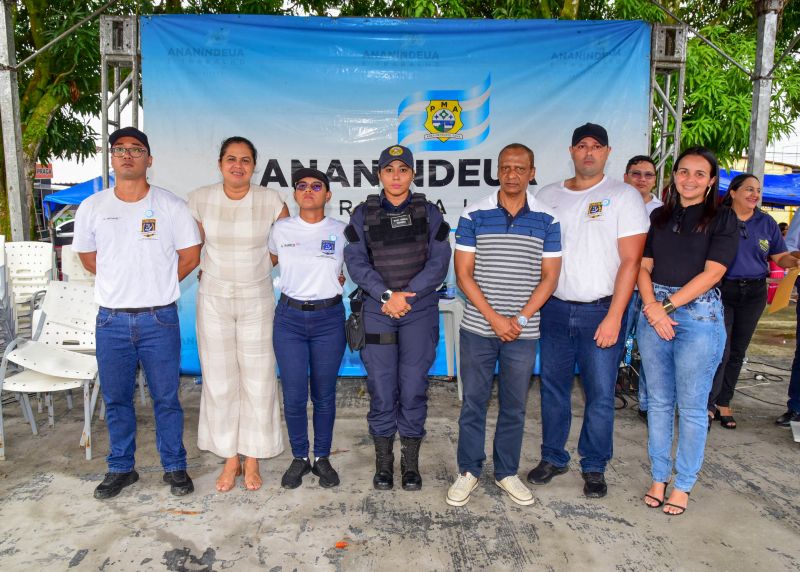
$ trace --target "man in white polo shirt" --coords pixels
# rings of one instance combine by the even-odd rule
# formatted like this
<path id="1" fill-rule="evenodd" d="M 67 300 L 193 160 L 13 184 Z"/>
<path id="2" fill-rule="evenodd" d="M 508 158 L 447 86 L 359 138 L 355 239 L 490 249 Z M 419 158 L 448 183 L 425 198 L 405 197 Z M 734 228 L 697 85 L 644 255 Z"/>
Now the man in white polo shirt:
<path id="1" fill-rule="evenodd" d="M 585 496 L 592 498 L 604 497 L 608 491 L 603 474 L 613 451 L 614 396 L 619 358 L 624 336 L 620 335 L 621 325 L 638 273 L 649 222 L 642 199 L 636 190 L 627 184 L 609 178 L 603 173 L 610 150 L 606 129 L 599 125 L 588 123 L 574 130 L 570 152 L 575 171 L 575 177 L 541 188 L 535 198 L 550 208 L 561 222 L 562 264 L 557 290 L 541 310 L 541 405 L 543 432 L 542 462 L 528 474 L 528 482 L 541 485 L 548 483 L 554 476 L 565 473 L 570 457 L 565 448 L 571 425 L 571 393 L 576 363 L 579 369 L 585 395 L 584 419 L 578 446 Z"/>
<path id="2" fill-rule="evenodd" d="M 106 477 L 93 493 L 96 499 L 115 497 L 122 489 L 138 480 L 134 465 L 136 422 L 134 406 L 135 381 L 138 362 L 143 366 L 154 407 L 156 426 L 156 443 L 164 470 L 163 481 L 170 484 L 172 494 L 179 496 L 193 492 L 193 484 L 186 472 L 186 452 L 183 445 L 183 412 L 179 400 L 180 336 L 176 301 L 180 294 L 179 282 L 199 264 L 201 235 L 184 201 L 166 190 L 148 184 L 146 174 L 153 161 L 147 136 L 132 126 L 112 132 L 109 140 L 116 185 L 87 198 L 77 210 L 73 246 L 87 270 L 96 274 L 95 299 L 100 306 L 96 326 L 97 357 L 110 444 Z"/>

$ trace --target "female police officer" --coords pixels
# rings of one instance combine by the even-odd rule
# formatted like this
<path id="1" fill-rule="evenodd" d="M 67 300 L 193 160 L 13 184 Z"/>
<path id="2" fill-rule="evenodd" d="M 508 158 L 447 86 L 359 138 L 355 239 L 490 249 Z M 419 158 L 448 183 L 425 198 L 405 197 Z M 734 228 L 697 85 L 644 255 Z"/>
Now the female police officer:
<path id="1" fill-rule="evenodd" d="M 368 374 L 367 384 L 371 399 L 368 421 L 376 452 L 376 472 L 372 482 L 376 489 L 387 490 L 393 487 L 393 445 L 395 432 L 400 434 L 402 487 L 406 490 L 420 490 L 422 483 L 418 467 L 418 455 L 427 413 L 427 373 L 433 362 L 438 341 L 438 288 L 447 275 L 451 251 L 448 239 L 450 229 L 438 209 L 421 194 L 409 191 L 415 175 L 412 151 L 396 144 L 384 150 L 379 157 L 379 175 L 383 190 L 379 195 L 371 195 L 354 210 L 345 234 L 349 243 L 345 249 L 345 261 L 351 278 L 364 291 L 363 322 L 366 333 L 366 345 L 360 353 Z"/>

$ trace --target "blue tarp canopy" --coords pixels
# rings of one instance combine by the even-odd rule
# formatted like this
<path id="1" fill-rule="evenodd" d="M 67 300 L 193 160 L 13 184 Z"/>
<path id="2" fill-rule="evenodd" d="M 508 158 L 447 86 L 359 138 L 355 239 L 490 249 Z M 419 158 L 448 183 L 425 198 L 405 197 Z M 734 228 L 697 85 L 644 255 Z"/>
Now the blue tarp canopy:
<path id="1" fill-rule="evenodd" d="M 43 208 L 45 217 L 49 219 L 53 211 L 57 209 L 59 205 L 78 205 L 87 197 L 102 190 L 103 186 L 102 176 L 97 177 L 83 182 L 66 189 L 57 192 L 44 197 L 43 202 Z M 110 184 L 114 185 L 114 177 L 110 174 Z"/>
<path id="2" fill-rule="evenodd" d="M 779 205 L 800 206 L 800 174 L 771 175 L 767 174 L 763 179 L 762 199 L 764 203 Z M 727 191 L 730 181 L 742 172 L 721 170 L 720 173 L 720 192 L 723 196 Z"/>

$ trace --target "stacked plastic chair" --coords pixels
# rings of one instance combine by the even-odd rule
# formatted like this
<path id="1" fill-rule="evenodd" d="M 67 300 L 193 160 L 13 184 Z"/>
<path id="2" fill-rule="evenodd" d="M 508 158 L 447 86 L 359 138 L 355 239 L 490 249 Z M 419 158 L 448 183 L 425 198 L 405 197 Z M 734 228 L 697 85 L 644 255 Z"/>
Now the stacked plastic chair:
<path id="1" fill-rule="evenodd" d="M 47 287 L 42 306 L 42 318 L 31 340 L 17 337 L 7 347 L 0 363 L 0 394 L 4 391 L 13 392 L 20 403 L 25 420 L 29 422 L 34 436 L 39 434 L 28 394 L 37 393 L 43 394 L 48 407 L 48 423 L 53 428 L 55 420 L 52 393 L 83 388 L 84 424 L 80 443 L 85 449 L 86 459 L 92 458 L 91 420 L 98 392 L 91 393 L 91 384 L 97 381 L 97 364 L 95 356 L 95 324 L 97 307 L 93 299 L 93 288 L 84 285 L 53 281 Z M 5 439 L 3 427 L 2 401 L 0 399 L 0 461 L 5 459 Z M 67 405 L 71 408 L 71 400 L 68 393 Z"/>
<path id="2" fill-rule="evenodd" d="M 64 245 L 61 249 L 61 269 L 64 280 L 72 283 L 76 283 L 93 286 L 95 282 L 95 275 L 85 269 L 77 253 L 73 251 L 71 245 Z"/>
<path id="3" fill-rule="evenodd" d="M 20 336 L 31 337 L 33 330 L 33 300 L 36 293 L 46 289 L 49 282 L 53 277 L 53 261 L 54 253 L 52 244 L 44 242 L 20 242 L 5 243 L 5 253 L 12 319 L 15 335 Z"/>

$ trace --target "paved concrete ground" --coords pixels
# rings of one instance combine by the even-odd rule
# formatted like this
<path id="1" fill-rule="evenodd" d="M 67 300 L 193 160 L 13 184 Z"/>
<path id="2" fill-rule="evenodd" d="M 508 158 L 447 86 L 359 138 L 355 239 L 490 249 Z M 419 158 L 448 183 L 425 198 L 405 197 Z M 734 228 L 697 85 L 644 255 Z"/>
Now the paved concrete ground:
<path id="1" fill-rule="evenodd" d="M 362 380 L 341 380 L 333 460 L 342 477 L 341 487 L 323 491 L 311 474 L 297 491 L 280 489 L 280 476 L 291 460 L 289 452 L 261 464 L 266 486 L 256 493 L 239 488 L 223 495 L 213 490 L 220 460 L 195 448 L 200 388 L 185 378 L 182 395 L 187 413 L 186 445 L 197 492 L 183 499 L 173 498 L 163 484 L 155 450 L 152 412 L 140 406 L 138 468 L 142 479 L 111 501 L 99 502 L 91 497 L 105 470 L 103 455 L 108 446 L 103 422 L 94 420 L 96 459 L 86 462 L 78 445 L 82 421 L 81 407 L 67 414 L 63 398 L 57 398 L 56 429 L 47 428 L 46 413 L 38 416 L 41 434 L 33 438 L 15 406 L 6 406 L 7 461 L 0 463 L 0 570 L 274 570 L 622 570 L 800 570 L 800 445 L 792 442 L 789 430 L 775 427 L 772 420 L 784 410 L 788 372 L 752 364 L 769 379 L 753 381 L 754 371 L 744 371 L 739 389 L 764 402 L 739 394 L 735 399 L 738 430 L 712 429 L 704 468 L 685 515 L 672 518 L 645 507 L 640 499 L 649 485 L 645 427 L 630 407 L 617 413 L 614 459 L 608 468 L 609 496 L 599 500 L 584 499 L 577 461 L 573 460 L 569 473 L 534 491 L 539 501 L 529 508 L 512 504 L 493 483 L 490 465 L 468 506 L 451 508 L 443 500 L 454 473 L 459 407 L 454 383 L 432 382 L 427 438 L 422 449 L 423 491 L 372 491 L 373 452 L 365 421 L 368 401 Z M 794 346 L 794 311 L 788 311 L 763 321 L 750 359 L 788 368 Z M 539 461 L 540 431 L 538 381 L 531 392 L 521 471 L 522 476 Z M 576 386 L 574 421 L 569 446 L 574 453 L 582 415 L 582 395 Z M 496 405 L 489 414 L 493 431 Z"/>

